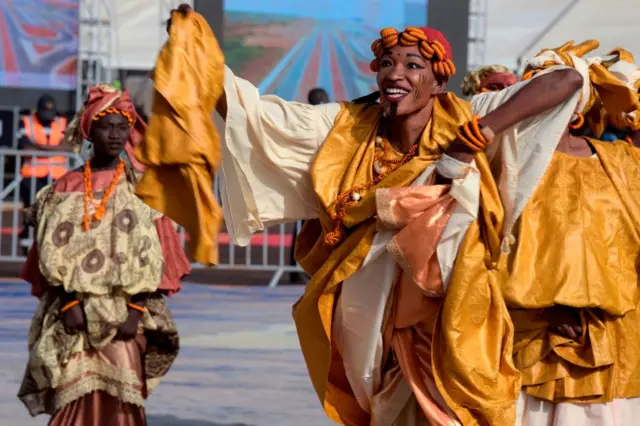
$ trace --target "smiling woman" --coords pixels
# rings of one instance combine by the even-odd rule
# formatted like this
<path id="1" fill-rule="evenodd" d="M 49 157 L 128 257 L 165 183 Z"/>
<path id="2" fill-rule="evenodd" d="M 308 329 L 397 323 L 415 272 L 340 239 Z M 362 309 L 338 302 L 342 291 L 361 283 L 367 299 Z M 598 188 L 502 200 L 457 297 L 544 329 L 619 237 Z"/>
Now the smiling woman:
<path id="1" fill-rule="evenodd" d="M 253 232 L 288 221 L 306 220 L 296 245 L 296 258 L 311 278 L 303 297 L 294 306 L 293 314 L 310 378 L 329 418 L 344 425 L 480 424 L 507 425 L 519 391 L 518 373 L 509 361 L 482 358 L 473 369 L 464 369 L 478 355 L 452 345 L 460 359 L 454 380 L 438 369 L 444 360 L 431 354 L 432 346 L 458 338 L 457 328 L 441 329 L 438 322 L 470 316 L 482 323 L 486 311 L 496 315 L 489 319 L 504 319 L 498 303 L 488 311 L 469 308 L 459 312 L 443 297 L 453 276 L 457 252 L 471 224 L 482 219 L 481 228 L 492 230 L 502 208 L 484 151 L 496 136 L 524 121 L 523 134 L 537 134 L 540 121 L 528 120 L 535 116 L 555 120 L 555 109 L 570 110 L 582 78 L 572 70 L 558 70 L 535 78 L 519 95 L 536 100 L 514 108 L 507 107 L 504 99 L 494 102 L 482 118 L 473 117 L 469 103 L 444 90 L 455 70 L 448 41 L 434 29 L 409 27 L 402 31 L 386 28 L 372 45 L 371 69 L 376 73 L 378 92 L 353 102 L 331 103 L 316 106 L 287 102 L 275 96 L 261 96 L 254 85 L 235 76 L 228 66 L 213 86 L 224 84 L 224 93 L 215 104 L 224 128 L 222 167 L 225 175 L 221 191 L 225 219 L 234 244 L 247 245 Z M 455 300 L 483 300 L 492 290 L 483 287 Z M 493 329 L 475 335 L 488 346 L 503 329 Z M 493 216 L 478 218 L 479 201 L 496 208 Z M 491 265 L 484 249 L 471 255 L 484 269 Z M 189 220 L 205 220 L 206 205 L 202 203 Z M 197 20 L 195 12 L 182 7 L 179 20 Z M 476 381 L 488 377 L 501 386 L 480 386 Z M 500 237 L 490 234 L 492 246 L 500 245 Z M 187 66 L 174 72 L 195 73 Z M 198 204 L 200 192 L 189 195 Z M 169 100 L 179 105 L 180 95 Z"/>

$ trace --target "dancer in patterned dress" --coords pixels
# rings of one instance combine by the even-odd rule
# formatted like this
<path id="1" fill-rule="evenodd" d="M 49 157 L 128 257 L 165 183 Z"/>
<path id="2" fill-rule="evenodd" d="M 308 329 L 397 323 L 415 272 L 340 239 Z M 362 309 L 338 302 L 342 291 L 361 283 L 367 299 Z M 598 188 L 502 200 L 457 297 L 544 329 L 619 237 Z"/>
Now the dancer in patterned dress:
<path id="1" fill-rule="evenodd" d="M 33 416 L 43 413 L 52 415 L 50 425 L 59 426 L 103 425 L 134 426 L 146 424 L 144 401 L 173 363 L 178 351 L 178 333 L 165 299 L 181 289 L 180 279 L 190 271 L 190 265 L 181 247 L 173 223 L 146 205 L 134 194 L 133 187 L 141 170 L 139 163 L 130 155 L 133 145 L 139 142 L 146 126 L 138 118 L 128 94 L 106 85 L 91 88 L 84 107 L 70 125 L 66 135 L 67 142 L 79 149 L 84 138 L 92 142 L 94 155 L 82 168 L 70 172 L 39 193 L 30 218 L 36 230 L 36 240 L 25 265 L 24 278 L 32 284 L 32 293 L 40 299 L 29 333 L 29 359 L 24 380 L 18 395 Z"/>

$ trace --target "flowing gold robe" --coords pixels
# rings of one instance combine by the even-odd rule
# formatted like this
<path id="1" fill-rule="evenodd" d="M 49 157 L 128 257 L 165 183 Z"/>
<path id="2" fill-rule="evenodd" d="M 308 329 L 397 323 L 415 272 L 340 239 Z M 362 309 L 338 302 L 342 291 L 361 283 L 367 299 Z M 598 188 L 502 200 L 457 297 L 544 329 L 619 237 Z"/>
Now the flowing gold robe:
<path id="1" fill-rule="evenodd" d="M 349 425 L 369 424 L 369 414 L 360 407 L 350 388 L 341 358 L 332 341 L 332 323 L 335 299 L 342 283 L 359 269 L 370 249 L 376 229 L 376 189 L 407 186 L 430 165 L 434 163 L 454 138 L 456 129 L 470 117 L 469 105 L 449 93 L 435 98 L 433 116 L 421 138 L 418 156 L 367 191 L 359 203 L 349 208 L 342 222 L 349 231 L 348 237 L 333 251 L 323 243 L 323 234 L 333 229 L 334 223 L 329 214 L 335 209 L 333 203 L 338 195 L 355 187 L 372 182 L 374 146 L 380 115 L 379 106 L 344 104 L 332 131 L 322 146 L 313 165 L 312 176 L 315 190 L 321 206 L 320 219 L 307 222 L 298 238 L 295 257 L 312 278 L 303 296 L 294 307 L 294 316 L 302 349 L 313 384 L 328 416 L 335 421 Z"/>
<path id="2" fill-rule="evenodd" d="M 137 195 L 147 204 L 184 227 L 190 238 L 187 244 L 187 251 L 191 258 L 207 266 L 215 265 L 218 261 L 216 238 L 222 219 L 222 212 L 215 198 L 213 183 L 214 175 L 220 163 L 220 140 L 210 115 L 223 93 L 224 57 L 210 27 L 202 16 L 191 11 L 185 18 L 178 13 L 173 15 L 169 39 L 158 56 L 154 73 L 154 98 L 152 114 L 144 141 L 136 149 L 137 159 L 147 168 L 136 188 Z"/>
<path id="3" fill-rule="evenodd" d="M 528 394 L 550 401 L 607 402 L 617 398 L 640 397 L 640 324 L 638 314 L 638 277 L 637 264 L 640 253 L 640 222 L 637 215 L 640 165 L 635 158 L 637 150 L 622 142 L 606 143 L 591 141 L 597 150 L 598 158 L 578 158 L 557 152 L 521 219 L 517 250 L 511 254 L 508 264 L 509 279 L 504 282 L 503 292 L 515 325 L 515 361 L 523 376 L 523 384 Z M 553 331 L 550 325 L 553 319 L 547 309 L 555 304 L 575 308 L 581 317 L 583 333 L 576 342 Z M 541 230 L 558 229 L 558 233 L 550 234 Z"/>
<path id="4" fill-rule="evenodd" d="M 463 425 L 511 425 L 516 421 L 516 401 L 521 388 L 528 394 L 554 403 L 571 402 L 599 403 L 638 396 L 637 376 L 640 365 L 636 264 L 640 246 L 638 242 L 639 218 L 640 163 L 637 149 L 622 142 L 610 144 L 593 141 L 599 158 L 557 160 L 564 155 L 556 153 L 536 192 L 520 220 L 517 248 L 509 254 L 500 250 L 500 230 L 504 223 L 504 216 L 496 190 L 483 184 L 480 219 L 469 228 L 460 250 L 441 313 L 436 324 L 433 346 L 433 366 L 438 388 Z M 580 309 L 585 333 L 578 341 L 574 342 L 550 331 L 545 309 L 555 304 L 563 304 Z M 575 280 L 567 276 L 568 272 L 582 272 Z M 567 246 L 583 248 L 579 253 L 569 252 Z M 546 234 L 545 245 L 541 245 L 543 229 Z M 583 279 L 590 286 L 585 291 Z M 562 227 L 557 220 L 566 221 Z"/>

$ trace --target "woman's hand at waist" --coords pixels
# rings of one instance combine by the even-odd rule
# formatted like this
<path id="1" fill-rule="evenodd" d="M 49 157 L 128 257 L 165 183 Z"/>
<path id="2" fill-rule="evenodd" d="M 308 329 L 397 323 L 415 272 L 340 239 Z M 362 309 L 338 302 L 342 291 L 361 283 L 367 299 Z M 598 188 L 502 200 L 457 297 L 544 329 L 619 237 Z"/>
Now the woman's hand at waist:
<path id="1" fill-rule="evenodd" d="M 73 306 L 68 308 L 61 313 L 62 317 L 62 321 L 67 334 L 74 335 L 86 331 L 86 321 L 84 312 L 81 303 L 78 303 Z M 66 305 L 63 305 L 63 310 Z"/>
<path id="2" fill-rule="evenodd" d="M 146 309 L 146 301 L 149 296 L 149 293 L 142 293 L 132 297 L 128 305 L 128 313 L 127 318 L 123 324 L 119 327 L 118 332 L 115 337 L 118 340 L 128 341 L 134 339 L 138 332 L 138 327 L 143 314 Z"/>
<path id="3" fill-rule="evenodd" d="M 62 318 L 63 325 L 67 334 L 74 335 L 86 331 L 86 321 L 82 303 L 78 300 L 75 292 L 66 292 L 63 286 L 59 286 L 54 289 L 60 301 L 60 308 L 59 312 Z"/>
<path id="4" fill-rule="evenodd" d="M 580 314 L 578 309 L 562 306 L 555 306 L 545 311 L 548 317 L 550 328 L 565 337 L 575 340 L 579 339 L 582 335 L 583 329 Z"/>

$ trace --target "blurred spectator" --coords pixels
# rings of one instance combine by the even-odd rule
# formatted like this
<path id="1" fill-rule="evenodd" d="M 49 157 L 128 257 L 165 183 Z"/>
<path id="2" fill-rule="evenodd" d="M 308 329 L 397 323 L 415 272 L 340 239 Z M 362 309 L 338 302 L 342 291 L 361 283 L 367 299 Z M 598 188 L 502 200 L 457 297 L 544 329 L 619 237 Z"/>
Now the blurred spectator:
<path id="1" fill-rule="evenodd" d="M 66 118 L 58 117 L 55 99 L 49 95 L 44 95 L 38 100 L 36 111 L 23 117 L 17 131 L 19 149 L 24 150 L 50 152 L 54 151 L 61 152 L 70 152 L 69 148 L 61 145 L 67 122 Z M 35 200 L 35 194 L 51 181 L 59 178 L 66 173 L 66 157 L 62 156 L 52 157 L 22 157 L 20 197 L 24 207 L 30 206 Z M 26 226 L 20 237 L 21 239 L 27 236 Z"/>
<path id="2" fill-rule="evenodd" d="M 519 79 L 510 69 L 502 65 L 487 65 L 470 72 L 465 77 L 461 85 L 462 92 L 465 96 L 470 97 L 477 95 L 481 93 L 500 91 L 517 83 Z"/>
<path id="3" fill-rule="evenodd" d="M 328 93 L 324 89 L 320 88 L 313 88 L 308 94 L 308 102 L 312 105 L 316 105 L 330 103 Z"/>

